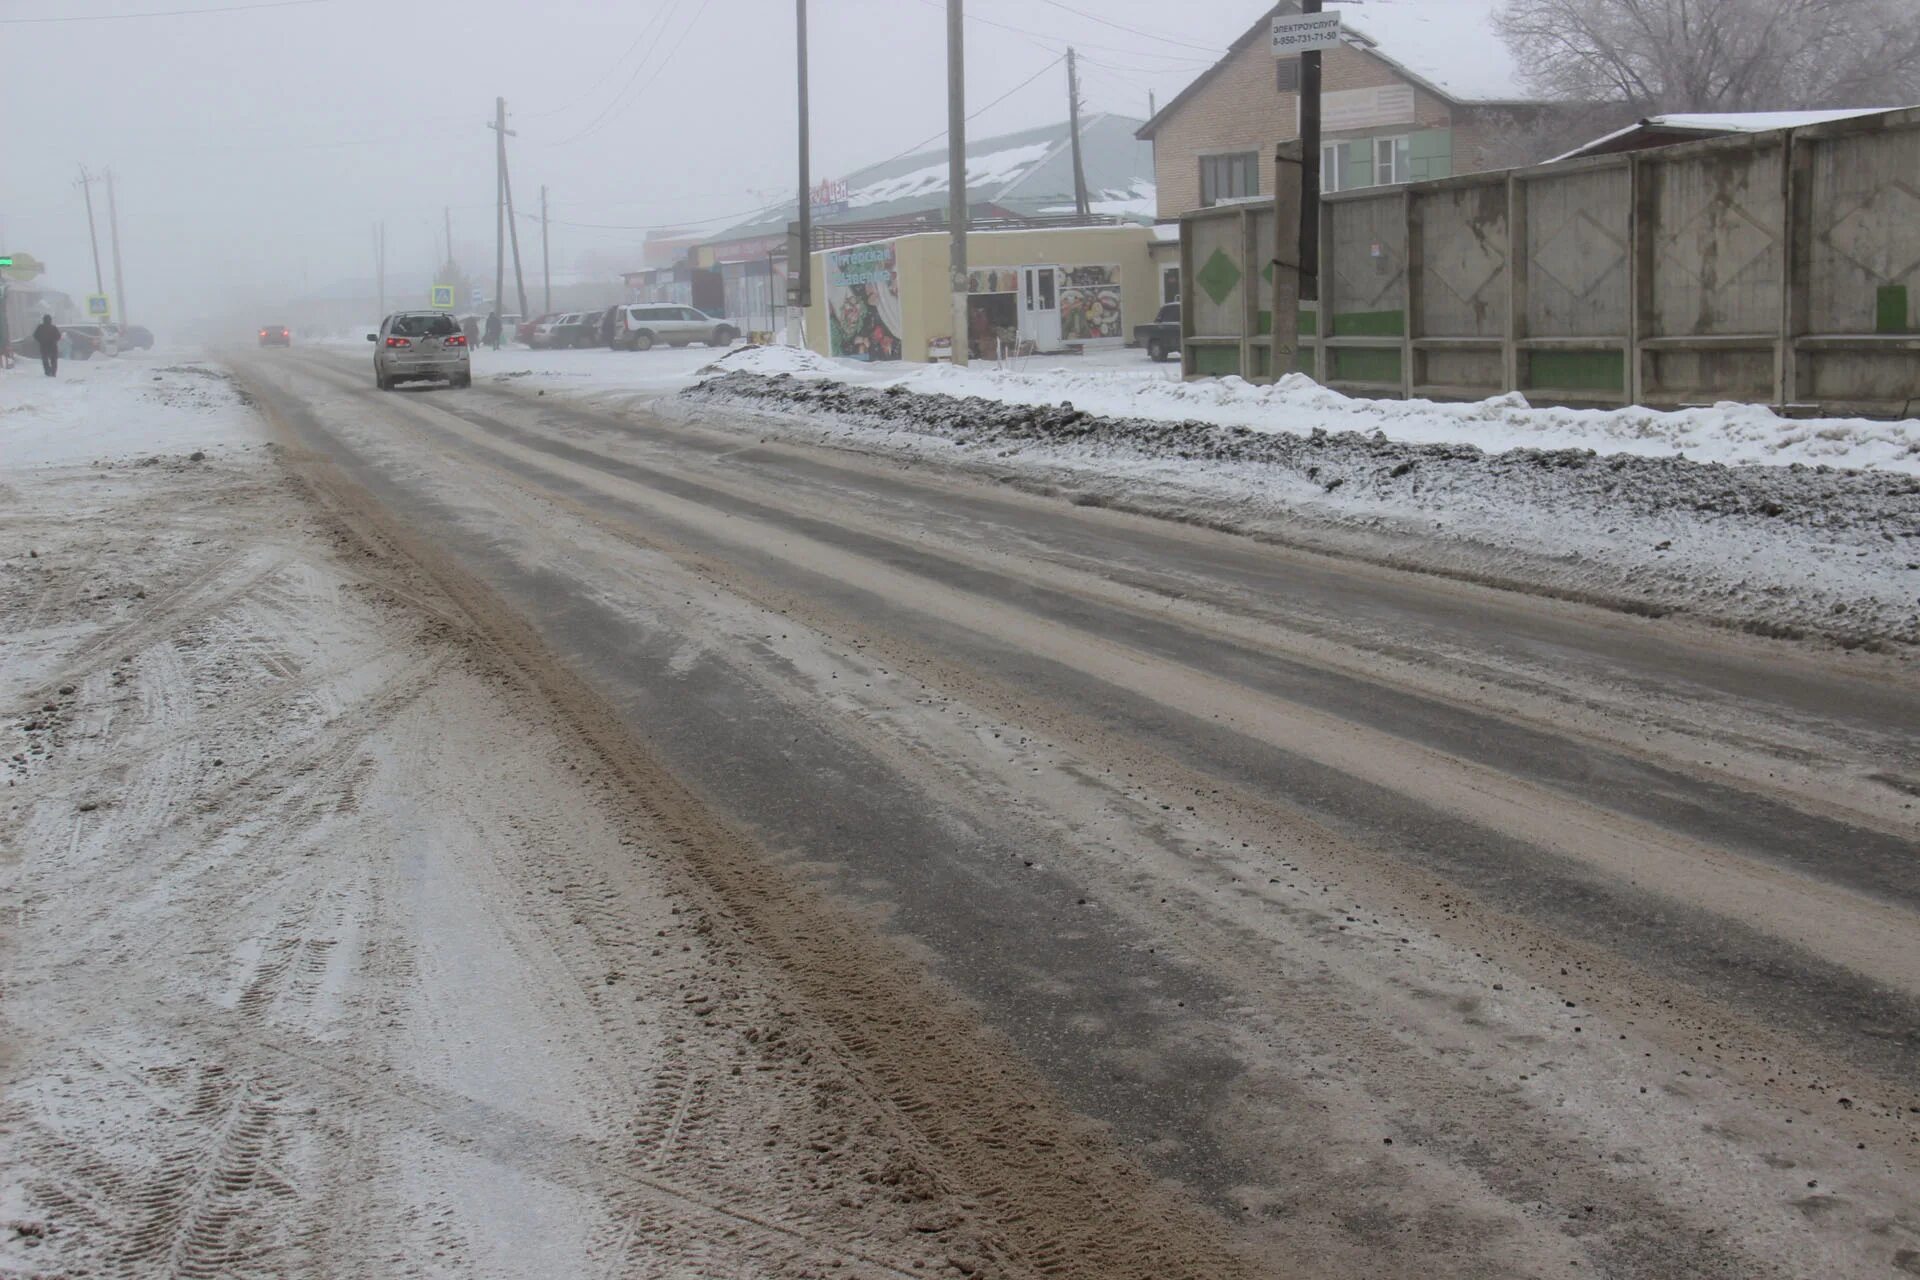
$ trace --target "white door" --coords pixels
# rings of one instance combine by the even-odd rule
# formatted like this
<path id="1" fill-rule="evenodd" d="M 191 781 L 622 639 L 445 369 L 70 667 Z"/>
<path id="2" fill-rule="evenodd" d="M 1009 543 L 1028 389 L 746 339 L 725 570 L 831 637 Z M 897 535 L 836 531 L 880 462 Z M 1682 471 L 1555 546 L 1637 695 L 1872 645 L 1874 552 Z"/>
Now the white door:
<path id="1" fill-rule="evenodd" d="M 1026 266 L 1021 268 L 1019 335 L 1023 341 L 1031 341 L 1038 351 L 1056 351 L 1061 346 L 1061 322 L 1059 309 L 1058 270 L 1052 266 Z"/>

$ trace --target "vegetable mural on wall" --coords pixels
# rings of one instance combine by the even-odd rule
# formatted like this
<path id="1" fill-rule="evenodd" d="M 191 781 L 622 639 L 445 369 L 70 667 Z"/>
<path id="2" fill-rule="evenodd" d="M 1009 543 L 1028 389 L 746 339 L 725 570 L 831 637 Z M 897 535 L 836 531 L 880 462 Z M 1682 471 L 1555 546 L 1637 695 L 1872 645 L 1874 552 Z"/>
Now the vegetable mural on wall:
<path id="1" fill-rule="evenodd" d="M 1066 342 L 1121 337 L 1123 333 L 1121 298 L 1121 274 L 1119 265 L 1094 265 L 1063 268 L 1060 295 L 1061 336 Z"/>
<path id="2" fill-rule="evenodd" d="M 825 266 L 831 355 L 874 361 L 903 359 L 903 318 L 894 244 L 887 243 L 857 247 L 828 254 Z"/>

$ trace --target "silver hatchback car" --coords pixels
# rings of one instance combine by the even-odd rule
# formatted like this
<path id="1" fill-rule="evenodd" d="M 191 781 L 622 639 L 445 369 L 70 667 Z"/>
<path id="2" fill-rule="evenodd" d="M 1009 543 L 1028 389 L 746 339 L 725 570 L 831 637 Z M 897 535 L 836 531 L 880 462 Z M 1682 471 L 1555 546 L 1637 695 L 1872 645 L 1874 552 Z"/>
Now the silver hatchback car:
<path id="1" fill-rule="evenodd" d="M 454 388 L 471 386 L 470 351 L 468 339 L 455 316 L 440 311 L 408 311 L 386 316 L 377 333 L 369 335 L 369 341 L 376 343 L 375 364 L 376 385 L 382 390 L 390 390 L 403 381 L 446 379 Z"/>

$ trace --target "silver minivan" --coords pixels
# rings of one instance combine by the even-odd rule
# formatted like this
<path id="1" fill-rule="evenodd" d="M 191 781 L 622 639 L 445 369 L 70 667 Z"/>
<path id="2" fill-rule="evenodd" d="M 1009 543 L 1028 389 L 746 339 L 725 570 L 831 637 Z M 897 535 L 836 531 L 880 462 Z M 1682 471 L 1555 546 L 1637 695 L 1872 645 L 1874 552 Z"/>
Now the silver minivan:
<path id="1" fill-rule="evenodd" d="M 613 346 L 627 350 L 644 351 L 662 343 L 678 348 L 697 341 L 715 347 L 728 346 L 739 337 L 739 331 L 732 326 L 693 307 L 667 304 L 636 304 L 623 307 L 621 328 L 614 333 Z"/>
<path id="2" fill-rule="evenodd" d="M 367 337 L 376 344 L 375 363 L 376 385 L 382 390 L 392 390 L 399 382 L 446 379 L 454 388 L 471 386 L 469 341 L 455 316 L 440 311 L 412 311 L 392 314 L 384 319 L 378 332 Z"/>

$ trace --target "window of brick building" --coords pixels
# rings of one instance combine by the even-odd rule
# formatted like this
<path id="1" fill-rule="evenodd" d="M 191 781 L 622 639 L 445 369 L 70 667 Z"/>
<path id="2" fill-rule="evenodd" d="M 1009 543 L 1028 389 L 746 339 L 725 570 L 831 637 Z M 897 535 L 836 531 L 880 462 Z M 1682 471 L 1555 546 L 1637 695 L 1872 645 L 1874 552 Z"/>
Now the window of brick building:
<path id="1" fill-rule="evenodd" d="M 1243 152 L 1200 157 L 1201 205 L 1209 208 L 1223 200 L 1258 195 L 1258 152 Z"/>

